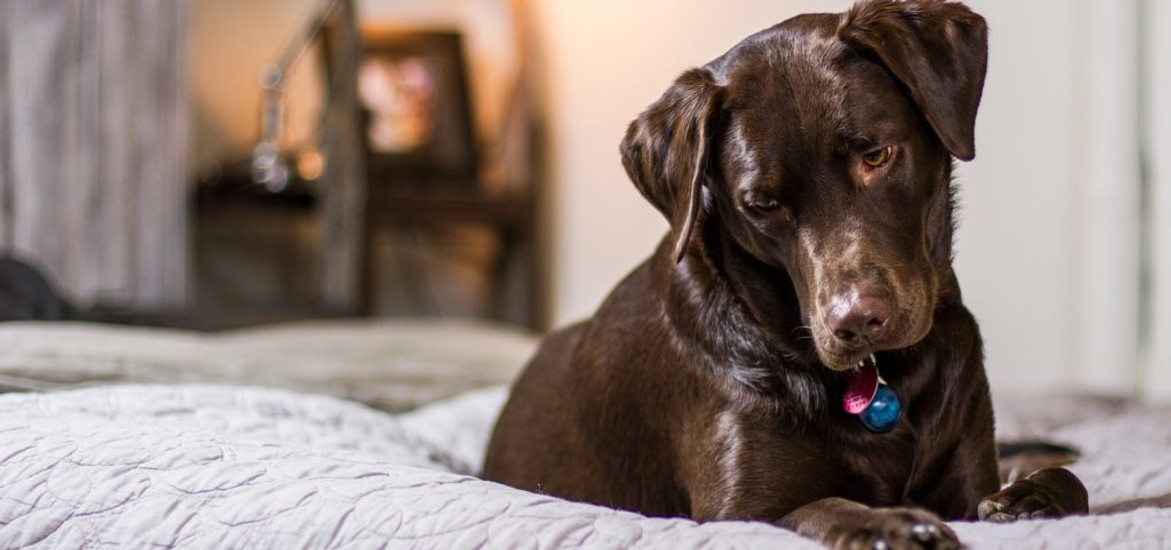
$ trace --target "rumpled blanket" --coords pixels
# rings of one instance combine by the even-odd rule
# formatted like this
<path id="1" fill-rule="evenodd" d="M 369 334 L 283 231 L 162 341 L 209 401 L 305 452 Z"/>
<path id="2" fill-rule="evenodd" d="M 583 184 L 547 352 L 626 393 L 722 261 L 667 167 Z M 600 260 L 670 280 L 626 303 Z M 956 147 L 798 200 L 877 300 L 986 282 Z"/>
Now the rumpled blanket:
<path id="1" fill-rule="evenodd" d="M 537 340 L 533 334 L 509 325 L 466 319 L 403 318 L 312 321 L 271 325 L 209 333 L 159 328 L 131 327 L 74 322 L 28 322 L 0 323 L 0 391 L 64 389 L 119 383 L 200 383 L 269 386 L 311 393 L 323 393 L 356 401 L 397 413 L 476 388 L 508 383 L 534 352 Z"/>
<path id="2" fill-rule="evenodd" d="M 493 421 L 507 394 L 503 387 L 480 390 L 396 416 L 340 399 L 283 390 L 211 385 L 122 385 L 43 393 L 0 395 L 0 548 L 148 548 L 481 548 L 819 548 L 814 544 L 776 527 L 754 522 L 695 523 L 687 520 L 653 518 L 511 489 L 475 478 Z M 1171 471 L 1166 465 L 1171 445 L 1171 410 L 1112 401 L 1066 398 L 1004 407 L 1000 412 L 1003 437 L 1038 435 L 1082 448 L 1085 457 L 1072 467 L 1087 484 L 1096 509 L 1160 503 L 1156 497 L 1171 494 Z M 1171 508 L 1141 507 L 1111 514 L 1000 525 L 953 523 L 961 539 L 972 548 L 1171 548 Z"/>

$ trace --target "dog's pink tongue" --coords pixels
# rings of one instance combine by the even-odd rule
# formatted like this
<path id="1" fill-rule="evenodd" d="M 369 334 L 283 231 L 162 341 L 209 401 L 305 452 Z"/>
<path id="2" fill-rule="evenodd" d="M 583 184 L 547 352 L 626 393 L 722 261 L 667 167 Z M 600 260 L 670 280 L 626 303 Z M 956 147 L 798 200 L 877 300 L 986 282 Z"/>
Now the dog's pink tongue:
<path id="1" fill-rule="evenodd" d="M 866 360 L 848 374 L 846 388 L 843 397 L 843 407 L 847 413 L 856 415 L 860 414 L 869 406 L 877 391 L 879 383 L 878 371 L 876 366 L 871 360 Z"/>

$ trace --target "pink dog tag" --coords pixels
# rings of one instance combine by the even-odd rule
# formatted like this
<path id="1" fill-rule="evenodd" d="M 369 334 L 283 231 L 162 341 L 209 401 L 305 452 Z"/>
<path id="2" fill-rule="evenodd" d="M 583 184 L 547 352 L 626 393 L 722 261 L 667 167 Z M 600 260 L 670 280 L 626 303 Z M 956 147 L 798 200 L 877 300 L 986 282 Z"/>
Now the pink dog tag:
<path id="1" fill-rule="evenodd" d="M 843 407 L 847 413 L 855 415 L 861 414 L 872 402 L 879 386 L 879 377 L 877 368 L 873 361 L 866 359 L 848 374 L 846 388 L 843 397 Z"/>

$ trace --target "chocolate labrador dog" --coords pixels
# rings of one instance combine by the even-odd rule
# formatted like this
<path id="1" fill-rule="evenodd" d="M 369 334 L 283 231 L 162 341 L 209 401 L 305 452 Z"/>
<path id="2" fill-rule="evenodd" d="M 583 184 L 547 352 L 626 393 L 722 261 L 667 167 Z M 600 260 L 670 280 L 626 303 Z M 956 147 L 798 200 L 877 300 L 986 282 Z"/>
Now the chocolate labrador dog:
<path id="1" fill-rule="evenodd" d="M 1085 487 L 1065 469 L 1044 468 L 999 492 L 993 417 L 977 325 L 964 305 L 952 266 L 953 203 L 952 162 L 974 158 L 974 126 L 985 75 L 987 51 L 985 20 L 960 3 L 922 0 L 861 2 L 845 14 L 804 14 L 751 36 L 708 65 L 686 72 L 631 125 L 621 146 L 623 164 L 638 189 L 670 222 L 672 229 L 652 257 L 622 281 L 591 319 L 550 335 L 518 381 L 496 427 L 487 454 L 484 477 L 520 488 L 660 516 L 684 516 L 700 520 L 758 520 L 771 522 L 836 547 L 955 547 L 959 542 L 940 518 L 1010 520 L 1086 512 Z"/>

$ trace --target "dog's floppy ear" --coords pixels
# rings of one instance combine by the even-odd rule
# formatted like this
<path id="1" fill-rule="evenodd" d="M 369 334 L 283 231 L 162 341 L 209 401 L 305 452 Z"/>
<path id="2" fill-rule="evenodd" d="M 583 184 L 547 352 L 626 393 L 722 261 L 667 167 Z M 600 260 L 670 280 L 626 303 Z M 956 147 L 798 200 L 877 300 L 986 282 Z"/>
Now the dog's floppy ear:
<path id="1" fill-rule="evenodd" d="M 971 160 L 975 155 L 974 133 L 975 119 L 983 88 L 987 62 L 987 27 L 984 19 L 960 3 L 931 0 L 906 1 L 876 0 L 855 5 L 847 14 L 839 33 L 840 39 L 864 55 L 873 55 L 902 83 L 950 153 L 960 160 Z"/>
<path id="2" fill-rule="evenodd" d="M 667 218 L 675 235 L 674 260 L 682 260 L 695 225 L 703 195 L 702 187 L 707 178 L 712 139 L 722 102 L 722 91 L 705 69 L 693 69 L 681 75 L 671 87 L 630 125 L 620 148 L 625 169 L 643 196 Z"/>

